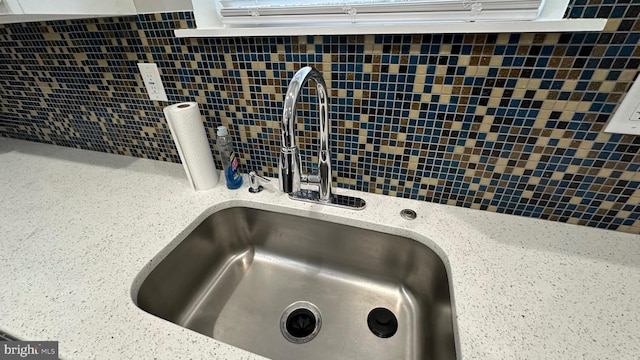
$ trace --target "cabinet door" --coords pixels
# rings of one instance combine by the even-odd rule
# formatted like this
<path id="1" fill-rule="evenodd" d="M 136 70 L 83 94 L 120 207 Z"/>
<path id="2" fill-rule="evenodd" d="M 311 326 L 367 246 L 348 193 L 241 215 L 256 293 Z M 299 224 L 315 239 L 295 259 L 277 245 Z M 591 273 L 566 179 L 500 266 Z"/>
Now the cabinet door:
<path id="1" fill-rule="evenodd" d="M 85 15 L 121 15 L 136 14 L 136 9 L 133 0 L 19 0 L 20 5 L 24 14 L 46 14 Z"/>

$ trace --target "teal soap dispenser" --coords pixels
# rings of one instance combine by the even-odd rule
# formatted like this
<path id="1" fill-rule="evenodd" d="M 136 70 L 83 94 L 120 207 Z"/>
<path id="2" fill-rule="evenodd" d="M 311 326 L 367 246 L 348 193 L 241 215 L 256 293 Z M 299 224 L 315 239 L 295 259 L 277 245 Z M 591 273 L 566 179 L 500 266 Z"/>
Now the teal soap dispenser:
<path id="1" fill-rule="evenodd" d="M 237 189 L 242 185 L 243 181 L 239 168 L 239 164 L 237 156 L 233 148 L 232 139 L 228 132 L 228 129 L 224 126 L 219 126 L 217 129 L 217 139 L 216 144 L 220 154 L 222 162 L 224 175 L 225 175 L 227 189 Z"/>

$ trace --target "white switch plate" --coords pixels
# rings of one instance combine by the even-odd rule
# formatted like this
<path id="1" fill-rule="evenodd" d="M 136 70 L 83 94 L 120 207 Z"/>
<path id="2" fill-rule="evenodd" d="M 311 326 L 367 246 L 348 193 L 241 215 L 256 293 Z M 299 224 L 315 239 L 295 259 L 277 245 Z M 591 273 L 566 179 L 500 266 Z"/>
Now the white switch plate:
<path id="1" fill-rule="evenodd" d="M 151 100 L 168 101 L 168 100 L 156 63 L 137 63 L 138 66 L 148 93 Z"/>
<path id="2" fill-rule="evenodd" d="M 606 127 L 604 131 L 608 133 L 616 133 L 623 134 L 640 135 L 640 75 L 634 83 Z"/>

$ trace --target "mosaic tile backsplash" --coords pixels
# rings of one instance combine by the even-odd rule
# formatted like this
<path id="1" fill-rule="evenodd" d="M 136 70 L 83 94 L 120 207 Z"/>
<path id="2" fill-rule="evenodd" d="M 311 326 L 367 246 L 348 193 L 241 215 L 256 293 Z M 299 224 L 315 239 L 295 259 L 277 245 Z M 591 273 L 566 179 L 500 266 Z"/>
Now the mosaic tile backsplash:
<path id="1" fill-rule="evenodd" d="M 0 136 L 167 161 L 180 162 L 161 110 L 167 103 L 148 100 L 136 63 L 157 62 L 171 103 L 195 100 L 201 105 L 213 149 L 216 126 L 226 124 L 234 137 L 243 169 L 255 169 L 265 175 L 275 176 L 280 142 L 279 114 L 290 77 L 303 65 L 319 68 L 331 90 L 332 147 L 335 179 L 339 187 L 640 234 L 640 137 L 603 133 L 604 126 L 630 86 L 640 67 L 640 4 L 634 0 L 572 1 L 566 17 L 608 17 L 605 31 L 581 33 L 326 36 L 182 39 L 173 37 L 173 29 L 195 26 L 192 12 L 143 15 L 128 17 L 0 25 Z M 305 165 L 313 168 L 315 104 L 306 97 L 298 110 L 305 119 L 298 125 Z"/>

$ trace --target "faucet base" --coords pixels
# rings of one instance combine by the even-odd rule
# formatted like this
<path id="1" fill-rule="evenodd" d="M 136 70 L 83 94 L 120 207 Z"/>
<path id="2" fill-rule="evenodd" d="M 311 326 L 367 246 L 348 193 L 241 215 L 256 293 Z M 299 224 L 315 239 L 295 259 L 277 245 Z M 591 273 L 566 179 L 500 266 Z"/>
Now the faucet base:
<path id="1" fill-rule="evenodd" d="M 314 190 L 303 189 L 289 195 L 289 198 L 295 200 L 319 204 L 328 205 L 355 210 L 361 210 L 366 207 L 366 203 L 363 199 L 354 197 L 336 194 L 331 194 L 331 197 L 329 201 L 324 201 L 320 200 L 319 192 Z"/>

